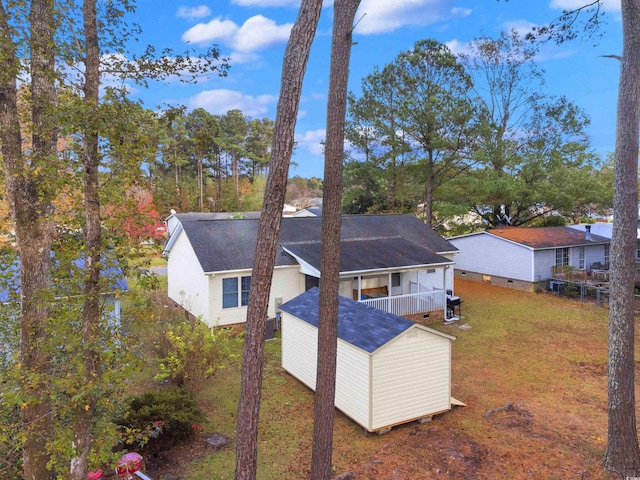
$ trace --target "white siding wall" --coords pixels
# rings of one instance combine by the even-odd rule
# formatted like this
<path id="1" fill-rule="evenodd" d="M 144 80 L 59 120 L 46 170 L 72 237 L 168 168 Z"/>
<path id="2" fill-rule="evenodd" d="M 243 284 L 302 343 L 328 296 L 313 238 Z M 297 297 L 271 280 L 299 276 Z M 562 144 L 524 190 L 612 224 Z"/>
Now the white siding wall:
<path id="1" fill-rule="evenodd" d="M 168 271 L 168 297 L 180 305 L 196 317 L 201 317 L 208 322 L 209 316 L 208 291 L 208 282 L 193 249 L 184 232 L 179 235 L 169 255 L 167 267 Z"/>
<path id="2" fill-rule="evenodd" d="M 369 401 L 370 379 L 370 374 L 369 370 L 371 357 L 364 351 L 346 342 L 339 340 L 337 350 L 336 384 L 335 403 L 336 407 L 346 414 L 356 422 L 367 429 L 372 430 L 370 423 L 370 405 Z"/>
<path id="3" fill-rule="evenodd" d="M 546 279 L 552 277 L 552 268 L 555 264 L 556 258 L 555 253 L 555 249 L 551 249 L 547 250 L 539 250 L 535 252 L 535 276 L 534 281 Z"/>
<path id="4" fill-rule="evenodd" d="M 251 276 L 252 272 L 251 270 L 232 272 L 227 273 L 223 272 L 211 277 L 209 282 L 210 316 L 207 323 L 211 326 L 216 325 L 228 325 L 242 323 L 246 322 L 247 306 L 241 306 L 230 308 L 222 308 L 222 279 L 227 278 L 238 278 L 238 284 L 240 289 L 240 277 L 245 276 Z M 299 271 L 299 266 L 276 268 L 274 271 L 269 303 L 268 310 L 268 317 L 275 317 L 275 298 L 282 298 L 283 303 L 303 293 L 304 289 L 304 276 Z"/>
<path id="5" fill-rule="evenodd" d="M 594 246 L 586 247 L 585 252 L 585 256 L 586 268 L 591 271 L 591 264 L 597 262 L 604 263 L 604 259 L 605 247 L 604 245 L 596 245 Z"/>
<path id="6" fill-rule="evenodd" d="M 461 251 L 455 257 L 456 263 L 455 268 L 459 270 L 499 276 L 516 280 L 532 281 L 536 280 L 532 271 L 532 263 L 533 251 L 527 248 L 498 238 L 489 234 L 482 233 L 448 240 Z"/>
<path id="7" fill-rule="evenodd" d="M 282 312 L 281 325 L 282 365 L 284 369 L 314 391 L 315 389 L 316 376 L 317 340 L 317 328 L 285 312 Z"/>
<path id="8" fill-rule="evenodd" d="M 387 344 L 373 354 L 372 405 L 372 416 L 371 429 L 375 430 L 450 409 L 451 357 L 451 340 L 417 328 L 413 327 Z"/>
<path id="9" fill-rule="evenodd" d="M 284 303 L 305 292 L 305 278 L 304 274 L 300 273 L 300 267 L 296 265 L 287 267 L 277 267 L 274 271 L 269 303 L 268 312 L 269 317 L 275 317 L 275 298 L 281 298 Z"/>
<path id="10" fill-rule="evenodd" d="M 356 422 L 366 428 L 370 429 L 369 420 L 369 362 L 370 356 L 365 352 L 339 339 L 337 354 L 335 406 Z M 282 367 L 291 374 L 311 389 L 315 390 L 316 377 L 317 345 L 317 328 L 283 311 L 282 322 Z"/>

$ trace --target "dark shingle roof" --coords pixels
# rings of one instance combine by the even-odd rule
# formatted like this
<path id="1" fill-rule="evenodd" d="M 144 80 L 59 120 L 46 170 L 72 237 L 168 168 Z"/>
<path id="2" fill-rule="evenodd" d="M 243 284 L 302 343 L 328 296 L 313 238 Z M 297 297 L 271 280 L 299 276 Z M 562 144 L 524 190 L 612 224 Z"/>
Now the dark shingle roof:
<path id="1" fill-rule="evenodd" d="M 537 249 L 552 248 L 575 246 L 584 246 L 596 244 L 610 243 L 610 239 L 592 233 L 590 241 L 586 237 L 585 232 L 569 227 L 543 227 L 535 228 L 513 227 L 499 227 L 488 231 L 489 234 Z"/>
<path id="2" fill-rule="evenodd" d="M 450 260 L 428 249 L 414 244 L 399 237 L 365 240 L 346 240 L 341 243 L 341 251 L 340 272 L 355 272 L 359 271 L 392 268 L 398 268 L 416 265 L 428 265 L 446 263 L 451 263 Z M 283 244 L 284 248 L 296 256 L 303 259 L 316 269 L 320 271 L 321 259 L 321 242 Z"/>
<path id="3" fill-rule="evenodd" d="M 205 272 L 227 271 L 252 268 L 254 254 L 257 237 L 259 219 L 218 219 L 201 214 L 176 214 Z M 431 250 L 435 264 L 449 261 L 434 254 L 438 253 L 453 252 L 458 250 L 413 215 L 352 215 L 343 217 L 341 234 L 343 250 L 352 251 L 353 255 L 347 255 L 349 264 L 362 264 L 366 269 L 375 268 L 375 260 L 369 255 L 350 249 L 347 241 L 375 241 L 383 250 L 384 239 L 393 239 L 398 242 L 400 236 L 404 245 L 411 246 L 411 255 L 418 255 L 422 259 L 427 258 L 425 250 Z M 318 243 L 321 238 L 322 217 L 293 217 L 282 219 L 282 226 L 279 239 L 281 245 L 298 244 L 305 242 Z M 280 250 L 276 255 L 276 266 L 297 264 L 294 259 Z M 368 262 L 373 267 L 366 267 Z"/>
<path id="4" fill-rule="evenodd" d="M 367 352 L 371 353 L 413 326 L 414 322 L 352 300 L 345 297 L 339 297 L 338 318 L 338 337 L 343 340 Z M 315 287 L 283 304 L 280 309 L 316 327 L 318 326 L 319 289 Z"/>

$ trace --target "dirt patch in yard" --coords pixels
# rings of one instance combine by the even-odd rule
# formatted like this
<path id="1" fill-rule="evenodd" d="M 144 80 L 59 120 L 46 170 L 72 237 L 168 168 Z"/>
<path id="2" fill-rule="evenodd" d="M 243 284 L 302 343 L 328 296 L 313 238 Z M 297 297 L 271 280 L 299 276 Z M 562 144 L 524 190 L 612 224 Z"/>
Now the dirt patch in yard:
<path id="1" fill-rule="evenodd" d="M 456 278 L 456 292 L 464 301 L 461 320 L 454 325 L 431 324 L 437 328 L 457 336 L 453 346 L 452 395 L 468 405 L 434 417 L 432 422 L 420 424 L 415 422 L 395 427 L 385 435 L 369 434 L 340 412 L 336 417 L 333 461 L 335 476 L 351 471 L 356 479 L 412 480 L 431 479 L 565 479 L 600 480 L 609 478 L 601 468 L 607 429 L 607 310 L 550 295 L 529 293 Z M 268 344 L 261 419 L 259 475 L 260 480 L 308 478 L 311 453 L 313 393 L 279 367 L 279 340 Z M 234 441 L 217 452 L 206 448 L 204 442 L 169 453 L 148 472 L 155 479 L 233 479 Z M 239 379 L 239 366 L 230 366 L 202 392 L 203 404 L 209 415 L 209 429 L 233 437 Z"/>

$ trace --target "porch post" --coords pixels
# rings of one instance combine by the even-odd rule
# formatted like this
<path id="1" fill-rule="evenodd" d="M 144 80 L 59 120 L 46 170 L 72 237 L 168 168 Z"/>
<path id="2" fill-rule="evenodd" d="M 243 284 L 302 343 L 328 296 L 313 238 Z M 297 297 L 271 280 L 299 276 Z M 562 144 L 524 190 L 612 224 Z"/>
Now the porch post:
<path id="1" fill-rule="evenodd" d="M 361 301 L 361 282 L 362 276 L 358 274 L 358 278 L 357 283 L 358 281 L 357 290 L 358 292 L 357 297 L 357 301 Z"/>

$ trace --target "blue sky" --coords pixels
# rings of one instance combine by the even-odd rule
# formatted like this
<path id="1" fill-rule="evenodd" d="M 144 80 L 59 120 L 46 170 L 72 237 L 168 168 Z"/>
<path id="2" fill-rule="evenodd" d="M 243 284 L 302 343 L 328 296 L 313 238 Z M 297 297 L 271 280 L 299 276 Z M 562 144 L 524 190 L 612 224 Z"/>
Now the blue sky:
<path id="1" fill-rule="evenodd" d="M 164 104 L 181 104 L 190 109 L 201 107 L 213 114 L 223 114 L 236 107 L 252 118 L 274 118 L 279 90 L 282 58 L 290 29 L 298 14 L 299 0 L 224 0 L 204 1 L 137 0 L 138 11 L 131 19 L 143 27 L 141 43 L 174 48 L 177 52 L 189 47 L 202 51 L 216 43 L 231 60 L 231 70 L 226 78 L 211 77 L 193 85 L 151 83 L 147 90 L 134 90 L 149 109 Z M 361 79 L 378 66 L 383 66 L 424 38 L 434 38 L 450 46 L 453 51 L 463 51 L 467 43 L 477 36 L 497 37 L 502 30 L 526 31 L 535 25 L 542 25 L 558 17 L 563 9 L 583 4 L 585 0 L 363 0 L 357 18 L 351 62 L 350 89 L 359 93 Z M 559 46 L 550 43 L 542 47 L 538 60 L 539 66 L 546 71 L 546 92 L 555 95 L 565 95 L 586 111 L 592 121 L 589 131 L 593 147 L 603 155 L 613 151 L 615 139 L 615 117 L 619 62 L 601 56 L 621 53 L 620 1 L 604 0 L 606 23 L 603 30 L 604 36 L 597 40 L 578 40 Z M 324 139 L 332 20 L 332 0 L 325 0 L 305 79 L 296 130 L 297 149 L 294 154 L 290 175 L 323 177 L 323 160 L 320 142 Z"/>

